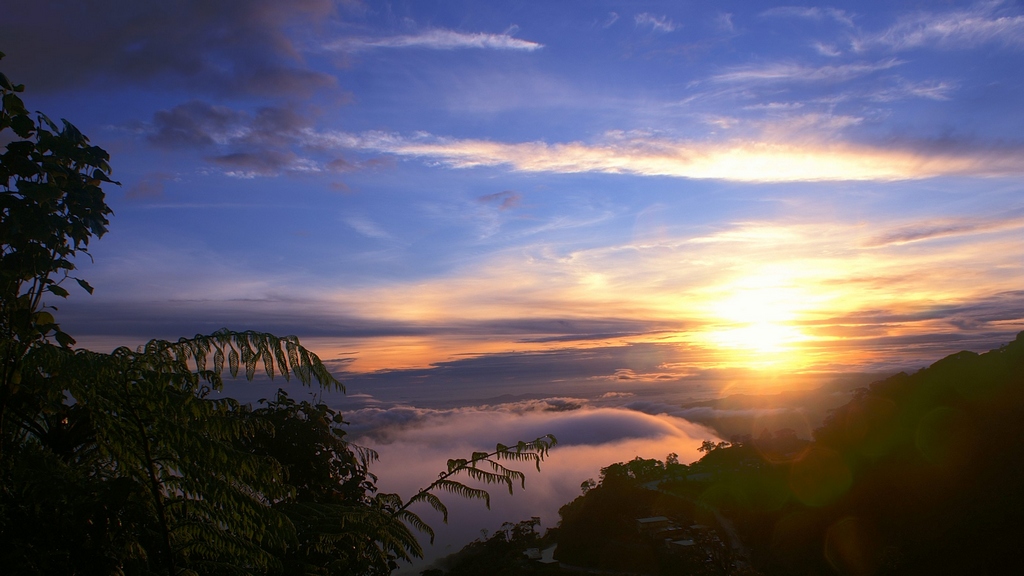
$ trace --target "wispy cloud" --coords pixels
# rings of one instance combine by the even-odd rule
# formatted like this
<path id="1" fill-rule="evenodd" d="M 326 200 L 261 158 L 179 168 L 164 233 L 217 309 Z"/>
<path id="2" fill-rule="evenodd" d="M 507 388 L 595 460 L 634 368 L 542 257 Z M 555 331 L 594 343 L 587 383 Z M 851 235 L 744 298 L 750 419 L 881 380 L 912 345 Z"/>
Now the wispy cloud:
<path id="1" fill-rule="evenodd" d="M 785 6 L 768 9 L 760 14 L 763 16 L 770 17 L 781 17 L 800 18 L 816 20 L 831 19 L 847 26 L 854 26 L 853 15 L 845 11 L 833 8 L 807 7 Z"/>
<path id="2" fill-rule="evenodd" d="M 162 198 L 164 193 L 164 184 L 168 181 L 172 181 L 178 179 L 175 175 L 163 172 L 153 172 L 145 175 L 137 182 L 130 186 L 126 193 L 126 198 L 137 200 L 142 199 L 150 200 Z"/>
<path id="3" fill-rule="evenodd" d="M 336 41 L 327 45 L 327 49 L 332 50 L 357 51 L 384 48 L 413 48 L 437 50 L 481 49 L 531 51 L 541 49 L 544 45 L 537 42 L 516 38 L 507 32 L 499 34 L 478 32 L 470 33 L 444 29 L 432 29 L 417 34 L 372 38 L 350 38 Z"/>
<path id="4" fill-rule="evenodd" d="M 996 1 L 976 4 L 969 9 L 938 13 L 924 12 L 902 18 L 896 24 L 880 33 L 861 37 L 855 43 L 855 48 L 863 49 L 870 46 L 878 45 L 900 50 L 927 47 L 946 49 L 965 49 L 991 43 L 1020 48 L 1024 46 L 1024 15 L 1001 13 L 999 9 L 1004 3 Z"/>
<path id="5" fill-rule="evenodd" d="M 634 20 L 637 26 L 649 26 L 653 31 L 662 32 L 671 32 L 680 27 L 672 19 L 665 15 L 657 16 L 645 12 L 634 16 Z"/>
<path id="6" fill-rule="evenodd" d="M 500 210 L 507 210 L 519 206 L 522 196 L 517 192 L 508 190 L 481 196 L 478 199 L 479 202 L 487 204 L 496 204 Z"/>
<path id="7" fill-rule="evenodd" d="M 307 158 L 302 158 L 293 152 L 269 149 L 250 152 L 233 152 L 221 155 L 208 157 L 207 161 L 222 169 L 226 176 L 247 179 L 276 176 L 284 172 L 299 173 L 315 173 L 323 170 L 319 164 Z"/>
<path id="8" fill-rule="evenodd" d="M 140 126 L 136 131 L 145 136 L 149 143 L 160 148 L 184 150 L 201 150 L 207 153 L 205 160 L 229 176 L 244 178 L 277 175 L 286 172 L 318 172 L 323 170 L 319 163 L 296 153 L 292 148 L 301 146 L 302 134 L 310 125 L 310 120 L 290 107 L 264 107 L 252 114 L 222 106 L 213 105 L 203 101 L 193 100 L 169 109 L 156 111 L 151 122 Z"/>
<path id="9" fill-rule="evenodd" d="M 628 368 L 618 368 L 612 374 L 593 377 L 595 379 L 618 381 L 649 382 L 677 381 L 681 379 L 681 374 L 667 371 L 647 373 L 639 373 L 632 369 Z"/>
<path id="10" fill-rule="evenodd" d="M 915 82 L 898 79 L 895 85 L 868 92 L 865 97 L 869 100 L 879 102 L 888 102 L 912 98 L 921 98 L 939 101 L 950 100 L 950 95 L 957 87 L 955 83 L 944 81 L 929 81 Z"/>
<path id="11" fill-rule="evenodd" d="M 842 51 L 837 48 L 834 44 L 827 44 L 819 42 L 816 42 L 812 44 L 814 48 L 820 55 L 830 57 L 837 57 L 842 55 Z"/>
<path id="12" fill-rule="evenodd" d="M 640 175 L 761 182 L 846 180 L 893 180 L 926 178 L 948 175 L 1001 176 L 1020 175 L 1024 170 L 1021 163 L 1022 150 L 946 153 L 909 148 L 897 149 L 799 139 L 795 141 L 735 140 L 720 142 L 681 141 L 650 137 L 612 134 L 597 143 L 570 142 L 549 144 L 542 142 L 507 143 L 484 140 L 442 138 L 426 135 L 411 137 L 379 132 L 370 132 L 359 135 L 341 133 L 323 136 L 337 146 L 428 159 L 456 168 L 491 167 L 503 166 L 523 172 L 635 174 Z M 850 124 L 841 117 L 842 125 L 831 126 L 830 131 Z M 821 119 L 817 117 L 815 126 L 821 127 Z"/>
<path id="13" fill-rule="evenodd" d="M 344 218 L 344 222 L 353 229 L 361 234 L 370 238 L 381 239 L 388 239 L 392 236 L 377 223 L 366 217 L 360 216 L 350 216 Z"/>
<path id="14" fill-rule="evenodd" d="M 150 122 L 136 123 L 121 128 L 146 139 L 152 145 L 163 149 L 189 152 L 200 151 L 208 164 L 228 176 L 246 179 L 322 172 L 340 173 L 387 167 L 391 159 L 369 159 L 361 161 L 351 161 L 323 148 L 314 128 L 312 117 L 291 106 L 266 106 L 251 112 L 215 105 L 199 100 L 193 100 L 168 109 L 156 111 Z"/>
<path id="15" fill-rule="evenodd" d="M 719 13 L 714 19 L 714 23 L 717 28 L 725 32 L 735 32 L 735 26 L 732 19 L 733 15 L 730 13 Z"/>
<path id="16" fill-rule="evenodd" d="M 924 221 L 886 231 L 867 240 L 866 246 L 873 247 L 904 244 L 914 242 L 984 233 L 996 232 L 1024 228 L 1024 216 L 1018 210 L 1016 214 L 995 218 L 950 218 L 938 220 Z"/>
<path id="17" fill-rule="evenodd" d="M 806 105 L 802 102 L 769 102 L 767 103 L 744 106 L 744 109 L 749 110 L 758 110 L 771 112 L 788 111 L 802 108 Z"/>
<path id="18" fill-rule="evenodd" d="M 711 81 L 724 83 L 779 82 L 837 82 L 849 80 L 883 70 L 890 69 L 905 63 L 895 58 L 872 63 L 856 63 L 815 67 L 794 63 L 774 63 L 762 66 L 739 67 L 711 77 Z"/>

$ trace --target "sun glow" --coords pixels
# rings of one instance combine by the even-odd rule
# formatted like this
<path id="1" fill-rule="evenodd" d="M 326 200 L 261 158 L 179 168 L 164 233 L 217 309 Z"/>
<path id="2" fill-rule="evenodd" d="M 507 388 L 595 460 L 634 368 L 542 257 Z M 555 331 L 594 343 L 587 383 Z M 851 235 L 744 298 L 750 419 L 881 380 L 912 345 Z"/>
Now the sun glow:
<path id="1" fill-rule="evenodd" d="M 797 368 L 804 364 L 800 344 L 811 339 L 796 326 L 805 308 L 813 299 L 806 289 L 797 286 L 791 276 L 777 273 L 746 277 L 723 288 L 724 295 L 712 300 L 708 307 L 711 321 L 700 337 L 704 344 L 726 351 L 731 364 L 759 368 Z"/>

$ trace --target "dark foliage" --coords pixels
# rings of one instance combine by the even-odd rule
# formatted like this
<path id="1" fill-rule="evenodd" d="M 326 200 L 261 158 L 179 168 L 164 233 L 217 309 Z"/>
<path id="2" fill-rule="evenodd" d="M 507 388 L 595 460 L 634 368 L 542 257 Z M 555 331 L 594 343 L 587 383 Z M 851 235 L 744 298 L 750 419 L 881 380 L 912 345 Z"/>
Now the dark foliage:
<path id="1" fill-rule="evenodd" d="M 62 285 L 70 278 L 91 294 L 91 285 L 73 276 L 75 255 L 86 255 L 90 240 L 106 233 L 110 211 L 100 184 L 111 183 L 108 156 L 65 120 L 61 129 L 41 113 L 32 118 L 18 95 L 23 90 L 0 73 L 0 141 L 8 142 L 0 160 L 0 427 L 0 566 L 4 574 L 129 575 L 313 574 L 340 576 L 389 574 L 399 561 L 423 556 L 413 529 L 433 536 L 432 529 L 407 507 L 422 500 L 446 515 L 436 490 L 489 501 L 489 493 L 456 480 L 460 476 L 513 489 L 525 476 L 502 462 L 540 464 L 556 440 L 548 436 L 450 461 L 438 480 L 406 501 L 396 494 L 378 493 L 369 466 L 377 454 L 346 442 L 342 416 L 321 402 L 296 402 L 283 392 L 256 409 L 220 395 L 224 372 L 252 380 L 258 371 L 328 390 L 344 390 L 317 356 L 300 345 L 297 338 L 228 330 L 172 341 L 153 340 L 136 350 L 121 347 L 108 355 L 70 348 L 75 341 L 60 329 L 46 299 L 70 295 Z"/>
<path id="2" fill-rule="evenodd" d="M 810 442 L 796 438 L 792 431 L 782 430 L 711 450 L 690 469 L 691 479 L 662 484 L 666 489 L 722 512 L 734 521 L 759 570 L 769 574 L 1004 574 L 1018 564 L 1014 549 L 1024 538 L 1024 499 L 1019 488 L 1024 480 L 1024 332 L 1011 343 L 983 355 L 962 351 L 914 374 L 899 374 L 861 389 L 850 402 L 834 410 Z"/>
<path id="3" fill-rule="evenodd" d="M 440 563 L 445 569 L 434 569 L 438 575 L 455 576 L 477 576 L 483 574 L 494 576 L 533 576 L 559 573 L 557 566 L 549 566 L 531 560 L 525 553 L 531 548 L 539 550 L 550 544 L 551 538 L 542 538 L 537 531 L 539 519 L 535 518 L 514 523 L 506 522 L 489 537 L 475 541 L 465 547 L 459 552 L 444 559 Z"/>
<path id="4" fill-rule="evenodd" d="M 918 573 L 1002 573 L 1017 562 L 1012 551 L 1024 535 L 1024 444 L 1024 333 L 1002 348 L 980 355 L 968 352 L 952 355 L 913 375 L 900 374 L 871 385 L 848 404 L 835 411 L 817 434 L 817 444 L 838 454 L 852 474 L 852 487 L 825 508 L 834 533 L 847 531 L 858 545 L 856 557 L 836 552 L 831 563 L 899 572 L 912 568 Z"/>
<path id="5" fill-rule="evenodd" d="M 1024 336 L 1021 332 L 1012 343 L 984 354 L 960 352 L 914 374 L 898 374 L 859 390 L 851 401 L 833 410 L 811 440 L 799 438 L 791 428 L 734 438 L 731 443 L 706 441 L 699 447 L 704 457 L 687 467 L 671 454 L 664 462 L 639 458 L 604 467 L 600 481 L 587 480 L 580 486 L 584 494 L 560 509 L 561 523 L 544 537 L 558 544 L 556 558 L 566 564 L 588 569 L 652 574 L 891 575 L 914 574 L 1006 574 L 1019 572 L 1018 546 L 1024 539 L 1024 367 Z M 669 546 L 661 536 L 672 537 L 671 531 L 650 533 L 638 527 L 638 518 L 664 515 L 677 524 L 687 519 L 710 527 L 723 537 L 716 541 L 708 530 L 691 530 L 684 536 L 694 544 Z M 488 549 L 480 541 L 472 546 L 479 552 Z M 734 547 L 731 553 L 721 545 L 725 540 Z"/>

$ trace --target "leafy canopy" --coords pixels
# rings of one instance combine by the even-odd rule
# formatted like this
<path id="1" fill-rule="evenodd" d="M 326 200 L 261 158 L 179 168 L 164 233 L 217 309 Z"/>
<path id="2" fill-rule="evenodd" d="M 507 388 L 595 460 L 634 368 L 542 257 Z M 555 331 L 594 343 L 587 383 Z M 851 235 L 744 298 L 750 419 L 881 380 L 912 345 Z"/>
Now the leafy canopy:
<path id="1" fill-rule="evenodd" d="M 396 494 L 379 493 L 370 466 L 377 454 L 346 441 L 342 416 L 321 401 L 295 401 L 283 391 L 253 407 L 222 395 L 224 373 L 252 381 L 261 372 L 325 390 L 345 390 L 316 355 L 302 346 L 296 337 L 224 330 L 174 341 L 153 340 L 137 349 L 119 348 L 108 355 L 72 347 L 74 339 L 60 329 L 48 298 L 66 298 L 69 279 L 91 294 L 91 285 L 74 275 L 76 256 L 87 255 L 90 241 L 105 235 L 111 213 L 101 185 L 111 182 L 109 156 L 64 119 L 59 126 L 41 113 L 30 114 L 19 96 L 24 90 L 0 73 L 0 142 L 8 142 L 0 160 L 0 456 L 0 565 L 10 574 L 136 574 L 140 575 L 301 574 L 348 575 L 389 574 L 398 561 L 423 556 L 414 530 L 433 536 L 433 530 L 409 507 L 422 501 L 447 517 L 447 509 L 435 492 L 442 491 L 489 502 L 488 491 L 459 481 L 460 476 L 486 485 L 523 486 L 524 475 L 506 464 L 529 463 L 538 468 L 556 439 L 548 436 L 451 461 L 436 481 L 406 501 Z"/>

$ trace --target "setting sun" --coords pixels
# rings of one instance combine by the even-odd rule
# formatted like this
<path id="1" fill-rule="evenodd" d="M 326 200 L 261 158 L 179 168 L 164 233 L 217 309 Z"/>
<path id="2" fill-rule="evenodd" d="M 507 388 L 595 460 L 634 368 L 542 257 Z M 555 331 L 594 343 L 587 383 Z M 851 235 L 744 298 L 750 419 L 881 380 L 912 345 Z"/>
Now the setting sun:
<path id="1" fill-rule="evenodd" d="M 730 365 L 749 367 L 798 368 L 803 364 L 798 344 L 810 338 L 794 325 L 801 313 L 813 300 L 804 288 L 795 287 L 791 276 L 775 272 L 746 277 L 725 287 L 725 295 L 710 302 L 708 307 L 711 317 L 700 339 L 707 345 L 726 350 Z"/>
<path id="2" fill-rule="evenodd" d="M 736 327 L 711 330 L 708 334 L 708 340 L 719 347 L 732 349 L 749 353 L 749 357 L 757 364 L 795 363 L 791 357 L 796 351 L 795 344 L 808 338 L 794 327 L 776 323 L 756 323 Z"/>

